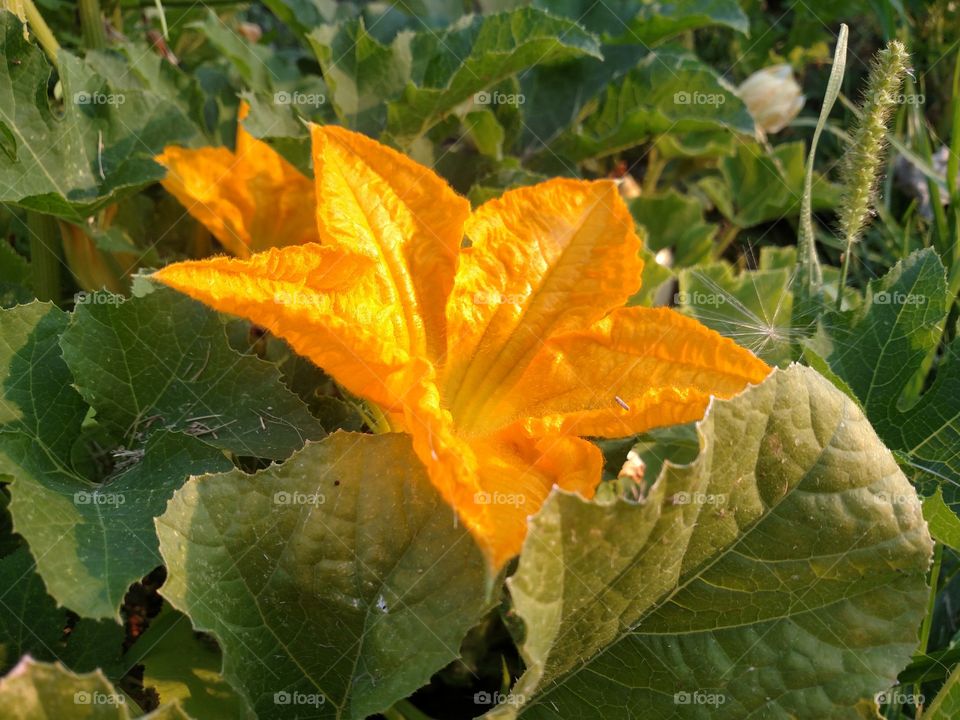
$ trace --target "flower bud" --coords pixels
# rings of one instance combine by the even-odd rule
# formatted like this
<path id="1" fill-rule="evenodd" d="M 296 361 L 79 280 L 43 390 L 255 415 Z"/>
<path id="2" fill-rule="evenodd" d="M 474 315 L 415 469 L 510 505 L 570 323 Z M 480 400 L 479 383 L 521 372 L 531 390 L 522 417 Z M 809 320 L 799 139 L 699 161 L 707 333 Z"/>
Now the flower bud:
<path id="1" fill-rule="evenodd" d="M 747 106 L 748 110 L 760 128 L 767 133 L 776 133 L 783 129 L 792 119 L 796 117 L 804 105 L 805 99 L 800 86 L 794 77 L 791 66 L 787 64 L 781 64 L 762 69 L 749 76 L 739 87 L 737 93 Z"/>

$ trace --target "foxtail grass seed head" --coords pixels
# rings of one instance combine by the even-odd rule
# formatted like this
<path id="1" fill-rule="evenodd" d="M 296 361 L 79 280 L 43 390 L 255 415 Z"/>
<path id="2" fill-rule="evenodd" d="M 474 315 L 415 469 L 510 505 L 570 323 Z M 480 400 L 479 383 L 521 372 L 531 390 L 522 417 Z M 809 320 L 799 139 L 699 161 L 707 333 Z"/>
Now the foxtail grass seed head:
<path id="1" fill-rule="evenodd" d="M 879 173 L 886 145 L 887 124 L 894 107 L 900 102 L 902 81 L 908 69 L 908 53 L 900 41 L 891 41 L 886 48 L 877 53 L 870 69 L 867 87 L 851 145 L 845 157 L 842 172 L 843 200 L 840 213 L 840 230 L 849 247 L 857 241 L 870 216 L 876 195 Z"/>

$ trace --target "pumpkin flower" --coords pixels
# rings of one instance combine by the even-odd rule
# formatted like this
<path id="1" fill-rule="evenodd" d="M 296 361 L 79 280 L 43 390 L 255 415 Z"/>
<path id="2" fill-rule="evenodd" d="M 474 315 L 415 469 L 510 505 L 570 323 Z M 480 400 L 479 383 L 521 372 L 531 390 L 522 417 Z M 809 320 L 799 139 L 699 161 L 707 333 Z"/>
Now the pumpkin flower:
<path id="1" fill-rule="evenodd" d="M 211 229 L 225 227 L 219 210 L 228 209 L 231 230 L 252 249 L 284 244 L 242 259 L 222 257 L 171 264 L 153 277 L 223 312 L 239 315 L 269 329 L 330 374 L 349 391 L 379 406 L 391 430 L 408 432 L 433 484 L 465 523 L 496 569 L 520 551 L 529 516 L 538 510 L 554 485 L 591 497 L 601 477 L 600 449 L 581 437 L 619 437 L 701 418 L 712 396 L 728 398 L 768 375 L 769 368 L 747 351 L 690 318 L 665 308 L 623 307 L 642 277 L 641 242 L 614 182 L 559 179 L 513 190 L 475 209 L 429 169 L 360 134 L 337 127 L 313 125 L 311 129 L 314 187 L 275 171 L 279 160 L 264 145 L 238 159 L 244 170 L 219 182 L 227 155 L 213 151 L 165 151 L 170 167 L 186 178 L 179 195 Z M 278 213 L 278 202 L 311 210 L 312 228 L 302 213 Z M 295 245 L 312 235 L 320 241 Z"/>
<path id="2" fill-rule="evenodd" d="M 311 181 L 265 143 L 255 138 L 243 128 L 242 121 L 249 113 L 248 103 L 242 102 L 239 109 L 235 152 L 223 147 L 192 149 L 170 146 L 153 159 L 169 170 L 161 185 L 187 208 L 190 213 L 205 226 L 230 253 L 243 258 L 271 247 L 319 241 L 315 219 L 316 212 Z"/>

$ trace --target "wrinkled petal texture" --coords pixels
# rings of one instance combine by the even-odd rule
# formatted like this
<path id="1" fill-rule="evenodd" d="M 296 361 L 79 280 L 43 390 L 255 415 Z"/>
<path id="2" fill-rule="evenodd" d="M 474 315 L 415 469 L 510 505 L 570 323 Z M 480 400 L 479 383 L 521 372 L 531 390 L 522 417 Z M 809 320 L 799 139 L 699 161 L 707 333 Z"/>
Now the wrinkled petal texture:
<path id="1" fill-rule="evenodd" d="M 623 308 L 642 276 L 641 244 L 630 215 L 612 182 L 559 179 L 511 191 L 469 213 L 469 204 L 432 171 L 362 135 L 339 128 L 311 126 L 315 180 L 307 207 L 315 220 L 314 242 L 269 250 L 244 259 L 219 258 L 173 264 L 154 274 L 157 279 L 219 310 L 247 318 L 288 341 L 294 350 L 321 366 L 352 393 L 381 405 L 393 428 L 408 433 L 433 482 L 498 568 L 521 549 L 529 516 L 537 511 L 555 485 L 591 498 L 601 477 L 602 457 L 598 448 L 577 436 L 623 437 L 654 427 L 700 419 L 712 396 L 729 397 L 765 377 L 770 369 L 750 353 L 695 321 L 666 309 Z M 273 204 L 277 174 L 263 171 L 257 178 L 271 178 L 261 195 L 242 171 L 211 182 L 212 170 L 240 161 L 224 150 L 166 151 L 173 178 L 176 152 L 210 154 L 202 175 L 197 159 L 182 164 L 195 173 L 176 187 L 188 198 L 207 197 L 208 226 L 250 234 L 263 214 L 284 225 Z M 251 166 L 270 165 L 256 140 L 243 135 L 237 151 L 255 158 Z M 303 194 L 302 177 L 289 183 L 294 193 Z"/>
<path id="2" fill-rule="evenodd" d="M 545 341 L 558 332 L 586 327 L 623 303 L 637 289 L 643 265 L 639 255 L 641 245 L 629 213 L 612 182 L 559 179 L 509 192 L 477 209 L 466 224 L 466 233 L 472 245 L 464 251 L 447 311 L 448 329 L 448 353 L 443 384 L 454 419 L 461 431 L 469 434 L 486 424 L 485 409 L 507 393 Z"/>
<path id="3" fill-rule="evenodd" d="M 154 159 L 169 170 L 161 184 L 234 255 L 244 258 L 265 249 L 318 241 L 313 183 L 265 143 L 254 138 L 238 124 L 236 154 L 225 148 L 190 149 L 170 146 Z"/>
<path id="4" fill-rule="evenodd" d="M 421 388 L 422 394 L 415 399 L 411 393 L 406 404 L 410 414 L 406 428 L 412 435 L 415 450 L 427 468 L 430 479 L 487 553 L 493 567 L 498 569 L 520 550 L 527 531 L 527 518 L 539 509 L 554 486 L 592 498 L 599 480 L 603 462 L 599 448 L 589 442 L 567 435 L 536 436 L 518 424 L 484 436 L 466 438 L 456 433 L 449 412 L 438 406 L 439 395 L 434 388 Z"/>
<path id="5" fill-rule="evenodd" d="M 711 395 L 726 399 L 742 391 L 749 384 L 761 383 L 771 369 L 748 351 L 696 321 L 667 308 L 632 308 L 618 309 L 588 329 L 555 336 L 543 346 L 509 396 L 492 413 L 505 419 L 522 418 L 531 432 L 544 434 L 559 432 L 586 436 L 623 437 L 657 427 L 699 420 L 703 416 Z"/>
<path id="6" fill-rule="evenodd" d="M 313 126 L 311 130 L 318 205 L 318 224 L 322 242 L 375 260 L 382 273 L 383 281 L 402 302 L 411 348 L 437 361 L 445 348 L 446 323 L 444 309 L 453 284 L 465 221 L 469 213 L 469 202 L 458 195 L 433 171 L 362 135 L 333 126 Z"/>
<path id="7" fill-rule="evenodd" d="M 220 311 L 243 317 L 266 328 L 289 343 L 294 350 L 323 368 L 353 393 L 387 407 L 393 406 L 404 391 L 402 377 L 411 363 L 400 311 L 383 296 L 380 280 L 369 261 L 312 243 L 259 253 L 246 260 L 221 257 L 198 261 L 175 263 L 160 270 L 152 277 Z"/>

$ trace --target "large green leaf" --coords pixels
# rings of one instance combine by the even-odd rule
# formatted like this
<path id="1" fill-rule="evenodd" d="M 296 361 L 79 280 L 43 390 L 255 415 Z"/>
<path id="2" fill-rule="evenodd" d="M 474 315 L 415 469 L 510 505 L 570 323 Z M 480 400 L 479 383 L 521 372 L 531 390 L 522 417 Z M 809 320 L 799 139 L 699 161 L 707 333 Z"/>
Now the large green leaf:
<path id="1" fill-rule="evenodd" d="M 5 720 L 38 720 L 48 718 L 60 720 L 128 720 L 132 717 L 141 717 L 145 720 L 191 720 L 177 705 L 165 705 L 146 715 L 130 708 L 131 701 L 111 684 L 99 671 L 81 675 L 74 674 L 58 664 L 47 664 L 26 658 L 0 681 L 0 704 Z"/>
<path id="2" fill-rule="evenodd" d="M 713 25 L 725 26 L 747 34 L 749 27 L 749 19 L 735 0 L 674 0 L 670 2 L 645 2 L 641 0 L 608 0 L 602 3 L 591 0 L 536 0 L 535 4 L 554 13 L 574 18 L 589 30 L 630 43 L 654 44 L 683 32 Z"/>
<path id="3" fill-rule="evenodd" d="M 129 585 L 160 564 L 152 518 L 161 513 L 168 498 L 189 474 L 227 469 L 231 466 L 221 452 L 193 437 L 164 430 L 156 431 L 143 445 L 135 442 L 122 451 L 128 464 L 118 466 L 102 485 L 91 481 L 74 463 L 74 447 L 82 438 L 81 425 L 89 409 L 72 385 L 75 380 L 61 357 L 58 341 L 67 324 L 67 315 L 51 305 L 36 303 L 0 312 L 0 474 L 12 477 L 10 510 L 16 531 L 26 539 L 48 591 L 57 601 L 85 617 L 119 619 L 119 606 Z"/>
<path id="4" fill-rule="evenodd" d="M 222 657 L 216 646 L 209 638 L 194 632 L 189 619 L 165 605 L 160 614 L 152 619 L 148 628 L 128 652 L 127 659 L 130 665 L 143 665 L 143 686 L 154 690 L 162 703 L 179 702 L 184 711 L 203 720 L 242 720 L 252 718 L 252 713 L 243 699 L 223 678 L 220 672 Z"/>
<path id="5" fill-rule="evenodd" d="M 551 145 L 553 152 L 577 160 L 608 155 L 630 148 L 662 133 L 722 130 L 753 135 L 754 123 L 744 104 L 715 71 L 692 55 L 681 50 L 669 49 L 649 53 L 618 82 L 609 84 L 601 96 L 596 111 L 583 118 L 581 123 L 562 135 Z"/>
<path id="6" fill-rule="evenodd" d="M 76 672 L 89 672 L 99 668 L 111 677 L 122 677 L 129 667 L 120 659 L 125 632 L 121 626 L 110 620 L 100 621 L 83 619 L 71 624 L 66 610 L 57 606 L 56 602 L 46 591 L 40 577 L 36 574 L 34 560 L 25 546 L 8 556 L 0 559 L 0 586 L 3 590 L 0 600 L 0 645 L 5 651 L 7 663 L 12 665 L 25 654 L 40 660 L 59 661 Z M 0 670 L 9 669 L 0 660 Z"/>
<path id="7" fill-rule="evenodd" d="M 24 39 L 23 26 L 14 15 L 4 11 L 0 15 L 0 134 L 5 140 L 0 157 L 0 200 L 79 222 L 98 209 L 163 177 L 164 170 L 151 159 L 168 143 L 184 143 L 196 133 L 195 127 L 173 102 L 160 95 L 129 89 L 118 90 L 86 67 L 82 61 L 63 50 L 59 56 L 59 70 L 63 93 L 63 112 L 52 109 L 46 93 L 51 70 L 41 50 Z"/>
<path id="8" fill-rule="evenodd" d="M 942 484 L 945 501 L 955 508 L 960 502 L 956 489 L 960 478 L 960 370 L 960 339 L 954 340 L 939 358 L 935 381 L 923 394 L 919 394 L 933 354 L 941 341 L 948 310 L 945 270 L 936 253 L 928 249 L 913 254 L 868 287 L 864 304 L 858 309 L 825 315 L 817 338 L 809 345 L 851 389 L 860 400 L 877 432 L 888 446 L 901 454 L 916 477 Z"/>
<path id="9" fill-rule="evenodd" d="M 375 136 L 386 126 L 387 110 L 385 103 L 388 99 L 399 96 L 409 79 L 411 62 L 408 48 L 398 41 L 391 45 L 383 44 L 369 34 L 362 19 L 355 19 L 335 25 L 324 25 L 311 32 L 308 39 L 321 66 L 326 83 L 330 91 L 332 104 L 341 122 L 348 127 Z"/>
<path id="10" fill-rule="evenodd" d="M 608 85 L 618 82 L 647 55 L 647 49 L 641 46 L 617 46 L 603 45 L 601 49 L 602 59 L 588 56 L 555 65 L 535 67 L 521 75 L 521 89 L 526 102 L 521 106 L 524 116 L 524 147 L 533 150 L 541 150 L 579 121 L 587 106 L 593 106 Z"/>
<path id="11" fill-rule="evenodd" d="M 642 196 L 630 202 L 630 210 L 636 222 L 646 229 L 648 241 L 645 247 L 654 252 L 667 248 L 672 249 L 674 266 L 687 267 L 709 259 L 713 249 L 713 242 L 718 226 L 704 221 L 704 208 L 699 200 L 671 189 L 664 193 Z"/>
<path id="12" fill-rule="evenodd" d="M 523 8 L 484 17 L 470 15 L 441 33 L 429 31 L 399 37 L 394 47 L 405 47 L 411 59 L 410 80 L 401 98 L 390 103 L 388 110 L 388 131 L 404 141 L 420 136 L 458 105 L 471 99 L 482 105 L 498 99 L 491 95 L 488 100 L 482 92 L 517 73 L 537 65 L 552 63 L 584 56 L 601 57 L 596 38 L 571 20 L 555 17 L 534 8 Z M 519 95 L 511 100 L 522 105 L 525 98 Z"/>
<path id="13" fill-rule="evenodd" d="M 224 676 L 245 694 L 261 717 L 361 718 L 384 709 L 426 683 L 431 675 L 457 656 L 461 638 L 490 605 L 491 583 L 483 556 L 428 481 L 406 435 L 364 435 L 340 432 L 306 447 L 281 466 L 273 466 L 252 477 L 239 471 L 191 480 L 176 495 L 157 524 L 162 553 L 170 573 L 161 593 L 199 628 L 215 634 L 224 652 Z"/>
<path id="14" fill-rule="evenodd" d="M 85 295 L 61 341 L 63 356 L 74 377 L 75 386 L 83 398 L 97 410 L 97 419 L 131 439 L 159 428 L 193 435 L 209 445 L 243 455 L 282 460 L 306 441 L 324 436 L 324 429 L 300 399 L 287 390 L 276 367 L 253 356 L 241 356 L 229 346 L 223 324 L 215 311 L 175 291 L 164 288 L 129 300 L 104 293 Z"/>
<path id="15" fill-rule="evenodd" d="M 532 522 L 517 572 L 508 582 L 515 611 L 526 627 L 522 650 L 528 669 L 496 716 L 515 716 L 519 702 L 523 718 L 633 718 L 640 707 L 647 718 L 876 718 L 873 695 L 893 685 L 915 646 L 927 590 L 925 580 L 932 547 L 916 494 L 857 406 L 813 370 L 793 365 L 729 401 L 715 402 L 699 426 L 701 449 L 696 462 L 681 466 L 667 464 L 643 502 L 591 502 L 556 490 Z"/>

